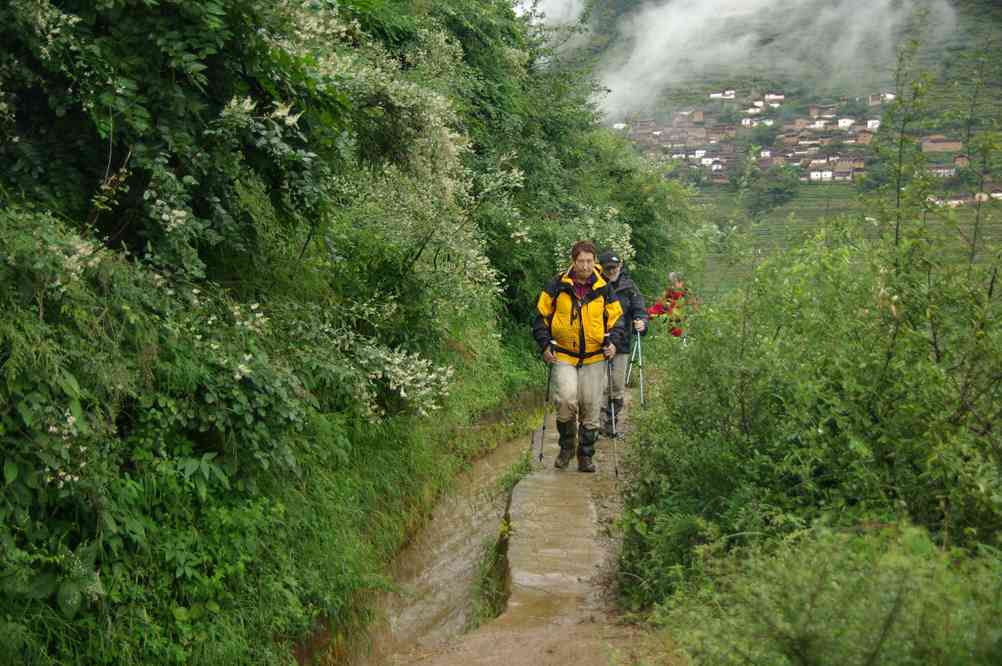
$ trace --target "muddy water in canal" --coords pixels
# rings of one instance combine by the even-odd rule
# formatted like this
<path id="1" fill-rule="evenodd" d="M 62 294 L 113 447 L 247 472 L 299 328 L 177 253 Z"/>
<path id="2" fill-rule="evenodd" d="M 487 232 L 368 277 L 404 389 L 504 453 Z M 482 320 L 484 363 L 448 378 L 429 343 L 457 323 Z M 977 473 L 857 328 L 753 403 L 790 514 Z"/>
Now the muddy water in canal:
<path id="1" fill-rule="evenodd" d="M 354 666 L 387 666 L 398 663 L 393 655 L 443 643 L 461 634 L 469 627 L 473 610 L 473 596 L 485 547 L 496 542 L 508 507 L 508 493 L 500 488 L 499 481 L 527 452 L 530 438 L 527 436 L 505 443 L 477 462 L 458 479 L 457 487 L 440 502 L 429 521 L 395 560 L 390 568 L 390 574 L 397 590 L 380 594 L 376 603 L 376 619 L 371 627 L 368 654 L 362 654 L 353 661 Z"/>

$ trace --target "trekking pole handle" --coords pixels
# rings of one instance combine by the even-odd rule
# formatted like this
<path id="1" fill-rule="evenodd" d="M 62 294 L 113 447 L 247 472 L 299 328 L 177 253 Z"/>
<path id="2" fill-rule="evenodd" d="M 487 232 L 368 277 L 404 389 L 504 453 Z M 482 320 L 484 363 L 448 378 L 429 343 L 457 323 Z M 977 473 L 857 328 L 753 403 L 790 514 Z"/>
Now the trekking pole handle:
<path id="1" fill-rule="evenodd" d="M 603 351 L 612 344 L 610 335 L 607 331 L 604 335 L 603 340 Z M 618 349 L 617 352 L 618 354 Z"/>

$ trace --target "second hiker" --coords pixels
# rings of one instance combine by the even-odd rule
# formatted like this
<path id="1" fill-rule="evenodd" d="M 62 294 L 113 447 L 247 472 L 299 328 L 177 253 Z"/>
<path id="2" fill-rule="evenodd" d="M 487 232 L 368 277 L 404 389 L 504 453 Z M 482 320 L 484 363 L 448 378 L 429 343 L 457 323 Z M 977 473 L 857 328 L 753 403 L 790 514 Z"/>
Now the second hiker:
<path id="1" fill-rule="evenodd" d="M 618 348 L 628 348 L 620 304 L 614 297 L 609 286 L 596 266 L 596 248 L 590 241 L 578 241 L 571 249 L 572 265 L 543 288 L 537 302 L 537 315 L 533 328 L 533 335 L 543 354 L 543 359 L 550 364 L 555 392 L 560 451 L 555 463 L 556 468 L 565 468 L 577 451 L 578 471 L 594 472 L 593 456 L 599 433 L 601 403 L 606 381 L 606 367 L 604 361 L 615 356 Z"/>
<path id="2" fill-rule="evenodd" d="M 622 309 L 627 335 L 626 345 L 617 346 L 617 352 L 612 360 L 611 386 L 607 386 L 602 407 L 602 433 L 609 437 L 614 436 L 610 400 L 610 394 L 616 417 L 617 423 L 624 407 L 625 381 L 630 359 L 630 339 L 635 334 L 646 335 L 648 316 L 644 299 L 633 280 L 629 277 L 621 259 L 615 252 L 604 252 L 599 259 L 603 274 L 609 284 L 612 296 L 619 301 Z"/>

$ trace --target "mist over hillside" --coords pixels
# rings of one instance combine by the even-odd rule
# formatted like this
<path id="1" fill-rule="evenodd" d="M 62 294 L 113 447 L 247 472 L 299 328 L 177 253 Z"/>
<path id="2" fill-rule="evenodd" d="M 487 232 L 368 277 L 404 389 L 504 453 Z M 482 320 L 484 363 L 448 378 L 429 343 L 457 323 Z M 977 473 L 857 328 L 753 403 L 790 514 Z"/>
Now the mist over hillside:
<path id="1" fill-rule="evenodd" d="M 536 6 L 536 10 L 543 15 L 548 23 L 563 24 L 572 22 L 579 18 L 584 10 L 584 0 L 539 0 Z M 518 10 L 524 12 L 532 5 L 531 0 L 524 0 L 517 5 Z"/>
<path id="2" fill-rule="evenodd" d="M 647 3 L 597 2 L 594 8 L 595 14 L 613 15 L 615 33 L 601 57 L 601 80 L 610 93 L 600 102 L 610 119 L 618 119 L 631 112 L 644 112 L 655 108 L 658 95 L 667 88 L 683 83 L 741 77 L 752 74 L 783 77 L 811 83 L 817 90 L 873 87 L 889 80 L 897 45 L 904 30 L 922 14 L 925 18 L 924 42 L 934 43 L 949 36 L 957 27 L 956 11 L 947 0 L 655 0 Z M 580 0 L 541 0 L 538 7 L 550 23 L 566 23 L 580 17 L 585 3 Z"/>

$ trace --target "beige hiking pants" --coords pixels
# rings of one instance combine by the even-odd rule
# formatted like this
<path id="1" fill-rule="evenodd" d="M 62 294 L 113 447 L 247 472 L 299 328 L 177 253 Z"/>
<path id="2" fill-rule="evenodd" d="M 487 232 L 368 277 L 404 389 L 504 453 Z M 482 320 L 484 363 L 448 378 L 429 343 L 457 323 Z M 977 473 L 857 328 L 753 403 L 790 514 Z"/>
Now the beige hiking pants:
<path id="1" fill-rule="evenodd" d="M 566 422 L 577 419 L 583 428 L 595 429 L 599 428 L 601 403 L 606 385 L 606 363 L 602 361 L 583 366 L 579 368 L 574 365 L 558 361 L 553 366 L 554 397 L 557 407 L 557 421 Z"/>
<path id="2" fill-rule="evenodd" d="M 603 397 L 603 405 L 608 404 L 608 394 L 610 389 L 612 393 L 612 397 L 620 405 L 625 395 L 625 383 L 627 371 L 629 366 L 630 354 L 626 353 L 617 353 L 612 360 L 612 386 L 607 388 Z"/>

